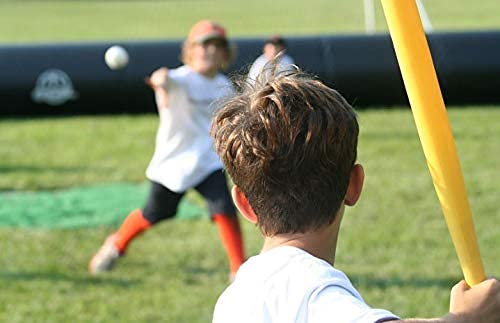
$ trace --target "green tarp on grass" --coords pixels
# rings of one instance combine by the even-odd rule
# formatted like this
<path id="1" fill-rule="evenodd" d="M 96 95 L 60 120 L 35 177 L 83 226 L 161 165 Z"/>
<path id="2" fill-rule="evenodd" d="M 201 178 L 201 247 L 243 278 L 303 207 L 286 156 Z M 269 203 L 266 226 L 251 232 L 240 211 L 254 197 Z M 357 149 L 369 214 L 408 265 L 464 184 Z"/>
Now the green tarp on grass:
<path id="1" fill-rule="evenodd" d="M 0 192 L 0 227 L 27 227 L 60 228 L 88 227 L 106 225 L 118 225 L 131 210 L 144 206 L 149 188 L 149 183 L 142 184 L 107 184 L 53 191 L 33 192 Z M 188 194 L 180 203 L 177 218 L 192 218 L 208 216 L 208 212 L 201 203 L 192 198 L 192 194 Z"/>

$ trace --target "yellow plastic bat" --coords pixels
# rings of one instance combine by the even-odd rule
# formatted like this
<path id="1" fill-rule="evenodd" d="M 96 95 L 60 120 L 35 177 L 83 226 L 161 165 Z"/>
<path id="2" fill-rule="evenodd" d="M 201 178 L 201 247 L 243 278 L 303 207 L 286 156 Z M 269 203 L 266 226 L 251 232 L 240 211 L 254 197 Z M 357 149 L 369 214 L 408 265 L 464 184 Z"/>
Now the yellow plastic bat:
<path id="1" fill-rule="evenodd" d="M 383 8 L 409 100 L 422 146 L 433 181 L 459 260 L 466 282 L 471 286 L 478 284 L 485 279 L 485 275 L 477 241 L 473 220 L 457 153 L 446 110 L 429 49 L 415 0 L 382 0 Z"/>

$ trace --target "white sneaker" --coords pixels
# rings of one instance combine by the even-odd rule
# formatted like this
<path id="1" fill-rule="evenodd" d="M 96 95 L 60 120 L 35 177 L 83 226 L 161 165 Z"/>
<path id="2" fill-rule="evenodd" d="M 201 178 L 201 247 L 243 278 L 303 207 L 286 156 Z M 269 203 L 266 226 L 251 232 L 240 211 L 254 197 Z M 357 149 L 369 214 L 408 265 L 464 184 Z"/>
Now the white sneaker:
<path id="1" fill-rule="evenodd" d="M 116 262 L 121 256 L 121 254 L 114 244 L 115 239 L 115 235 L 113 234 L 108 236 L 104 243 L 98 251 L 93 257 L 90 262 L 89 267 L 89 272 L 94 275 L 96 275 L 108 271 L 112 269 Z"/>

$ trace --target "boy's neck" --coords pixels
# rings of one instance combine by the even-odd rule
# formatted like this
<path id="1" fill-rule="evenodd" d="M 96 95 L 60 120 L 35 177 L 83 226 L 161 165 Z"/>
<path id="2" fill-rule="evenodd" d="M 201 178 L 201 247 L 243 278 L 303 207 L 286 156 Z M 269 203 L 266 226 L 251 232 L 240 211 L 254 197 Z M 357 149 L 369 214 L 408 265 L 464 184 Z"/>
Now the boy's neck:
<path id="1" fill-rule="evenodd" d="M 335 220 L 331 225 L 325 226 L 315 231 L 303 233 L 280 234 L 270 237 L 265 237 L 264 244 L 261 252 L 265 252 L 277 247 L 284 246 L 292 246 L 303 250 L 318 258 L 322 259 L 333 265 L 335 260 L 336 247 L 337 243 L 339 223 L 340 221 Z"/>

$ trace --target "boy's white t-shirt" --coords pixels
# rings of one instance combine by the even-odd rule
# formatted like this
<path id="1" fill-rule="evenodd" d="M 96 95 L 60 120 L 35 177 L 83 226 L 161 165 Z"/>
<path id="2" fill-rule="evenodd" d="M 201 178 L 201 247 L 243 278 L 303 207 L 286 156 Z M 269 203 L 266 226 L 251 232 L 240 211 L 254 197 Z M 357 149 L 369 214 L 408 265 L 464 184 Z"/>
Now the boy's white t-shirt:
<path id="1" fill-rule="evenodd" d="M 213 323 L 232 323 L 236 322 L 269 323 L 286 323 L 297 322 L 306 323 L 357 322 L 370 323 L 386 321 L 399 318 L 387 310 L 370 308 L 363 300 L 344 273 L 336 269 L 325 261 L 315 257 L 299 248 L 284 246 L 278 247 L 248 259 L 240 268 L 234 281 L 223 293 L 219 298 L 215 307 L 213 318 Z"/>
<path id="2" fill-rule="evenodd" d="M 214 150 L 213 141 L 209 134 L 213 114 L 219 106 L 216 102 L 234 92 L 233 85 L 225 75 L 219 73 L 213 78 L 208 78 L 194 71 L 188 66 L 184 65 L 178 68 L 169 70 L 166 85 L 168 96 L 167 107 L 159 109 L 160 124 L 157 133 L 155 151 L 146 172 L 147 178 L 162 185 L 175 192 L 182 192 L 195 186 L 215 170 L 223 168 L 223 164 Z"/>

